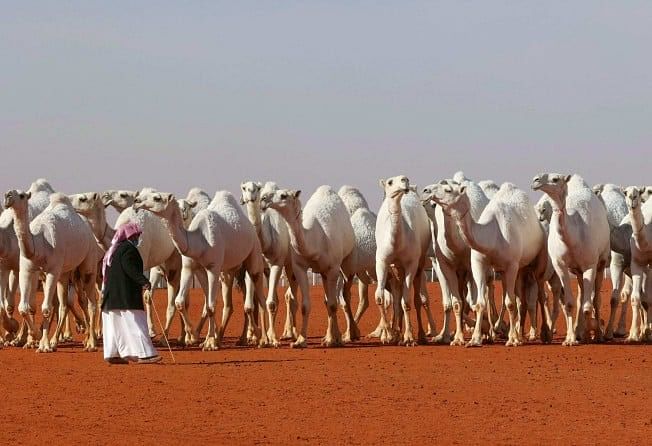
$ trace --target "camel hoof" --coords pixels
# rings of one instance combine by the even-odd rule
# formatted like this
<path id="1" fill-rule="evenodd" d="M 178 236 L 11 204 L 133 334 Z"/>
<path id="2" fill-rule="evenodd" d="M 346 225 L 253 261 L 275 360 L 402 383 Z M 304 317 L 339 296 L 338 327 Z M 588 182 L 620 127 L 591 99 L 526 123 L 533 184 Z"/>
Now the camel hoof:
<path id="1" fill-rule="evenodd" d="M 280 340 L 288 340 L 292 341 L 296 340 L 296 337 L 290 332 L 285 332 L 281 335 Z"/>
<path id="2" fill-rule="evenodd" d="M 470 339 L 465 345 L 465 347 L 470 348 L 477 347 L 481 347 L 482 345 L 482 341 L 479 339 Z"/>
<path id="3" fill-rule="evenodd" d="M 465 343 L 464 339 L 454 339 L 450 342 L 450 346 L 464 346 L 465 344 Z"/>
<path id="4" fill-rule="evenodd" d="M 623 338 L 627 336 L 627 333 L 623 330 L 618 330 L 613 333 L 613 337 L 618 338 Z"/>
<path id="5" fill-rule="evenodd" d="M 302 336 L 299 336 L 297 340 L 295 342 L 291 343 L 291 348 L 307 348 L 307 343 L 306 339 Z"/>
<path id="6" fill-rule="evenodd" d="M 205 351 L 214 351 L 218 350 L 219 346 L 214 337 L 207 337 L 203 343 L 201 345 L 202 350 Z"/>
<path id="7" fill-rule="evenodd" d="M 324 347 L 329 348 L 340 347 L 343 345 L 342 340 L 341 338 L 329 337 L 324 337 L 322 340 L 321 345 Z"/>

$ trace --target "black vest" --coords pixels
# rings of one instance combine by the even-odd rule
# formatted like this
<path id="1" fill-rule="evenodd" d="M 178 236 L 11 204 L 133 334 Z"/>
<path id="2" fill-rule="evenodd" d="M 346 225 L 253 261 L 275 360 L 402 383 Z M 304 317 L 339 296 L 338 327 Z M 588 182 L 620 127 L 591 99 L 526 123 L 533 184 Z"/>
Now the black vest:
<path id="1" fill-rule="evenodd" d="M 102 309 L 107 311 L 112 310 L 143 310 L 142 287 L 150 282 L 143 274 L 143 261 L 136 247 L 130 242 L 126 240 L 120 243 L 113 256 L 111 265 L 106 268 L 107 279 L 104 287 Z"/>

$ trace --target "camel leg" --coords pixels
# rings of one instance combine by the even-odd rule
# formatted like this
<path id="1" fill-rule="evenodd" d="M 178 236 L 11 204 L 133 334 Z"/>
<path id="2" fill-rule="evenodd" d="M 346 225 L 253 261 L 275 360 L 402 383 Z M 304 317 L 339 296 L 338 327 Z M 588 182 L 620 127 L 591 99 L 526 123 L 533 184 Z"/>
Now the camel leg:
<path id="1" fill-rule="evenodd" d="M 295 341 L 291 343 L 291 347 L 296 348 L 303 348 L 307 347 L 307 333 L 311 304 L 309 292 L 309 285 L 307 272 L 304 268 L 292 267 L 301 293 L 302 301 L 302 323 L 299 335 Z"/>
<path id="2" fill-rule="evenodd" d="M 632 309 L 632 320 L 630 328 L 630 332 L 626 342 L 640 342 L 641 340 L 640 331 L 640 323 L 641 303 L 643 279 L 643 268 L 633 261 L 631 262 L 632 281 L 631 305 Z"/>
<path id="3" fill-rule="evenodd" d="M 552 277 L 548 282 L 549 287 L 552 295 L 552 304 L 553 308 L 548 325 L 554 334 L 556 331 L 556 323 L 559 315 L 561 311 L 560 304 L 563 298 L 563 291 L 561 281 L 555 272 Z"/>
<path id="4" fill-rule="evenodd" d="M 517 306 L 517 300 L 519 299 L 516 294 L 516 288 L 518 276 L 518 269 L 517 265 L 510 265 L 503 273 L 503 281 L 505 292 L 505 302 L 508 312 L 510 324 L 508 338 L 505 346 L 518 346 L 522 344 L 520 337 L 520 328 L 517 316 L 518 311 Z M 519 288 L 523 289 L 523 277 L 520 277 L 519 284 Z M 518 317 L 520 320 L 520 315 Z"/>
<path id="5" fill-rule="evenodd" d="M 322 345 L 326 347 L 334 347 L 342 345 L 342 336 L 338 326 L 336 313 L 337 309 L 338 294 L 337 290 L 338 286 L 338 278 L 340 274 L 339 268 L 335 268 L 322 275 L 322 280 L 324 284 L 326 298 L 325 302 L 328 314 L 328 325 L 326 333 L 322 341 Z"/>
<path id="6" fill-rule="evenodd" d="M 198 322 L 196 331 L 197 333 L 197 337 L 199 340 L 200 335 L 207 320 L 207 312 L 206 308 L 208 293 L 208 281 L 207 274 L 205 269 L 200 267 L 200 268 L 195 269 L 191 272 L 197 279 L 204 294 L 204 301 L 200 318 L 199 322 Z M 190 305 L 190 301 L 186 300 L 186 312 Z M 189 340 L 187 335 L 183 342 L 188 344 Z M 183 318 L 181 322 L 184 327 L 185 325 Z"/>
<path id="7" fill-rule="evenodd" d="M 486 266 L 479 260 L 472 258 L 472 273 L 474 282 L 477 289 L 477 293 L 471 293 L 472 305 L 476 313 L 476 318 L 472 336 L 466 345 L 468 347 L 478 347 L 482 345 L 482 324 L 484 312 L 486 307 L 487 283 Z"/>
<path id="8" fill-rule="evenodd" d="M 17 339 L 19 343 L 25 342 L 23 339 L 25 332 L 26 323 L 19 323 L 13 316 L 15 308 L 15 299 L 18 288 L 18 275 L 17 271 L 8 271 L 7 274 L 4 298 L 4 302 L 8 329 L 11 339 L 7 339 L 8 342 Z"/>
<path id="9" fill-rule="evenodd" d="M 56 284 L 56 291 L 58 299 L 58 318 L 55 331 L 50 340 L 50 347 L 52 351 L 56 351 L 60 337 L 60 335 L 65 328 L 67 318 L 68 308 L 69 280 L 69 274 L 63 274 Z"/>
<path id="10" fill-rule="evenodd" d="M 589 344 L 590 340 L 590 333 L 592 326 L 592 322 L 594 311 L 598 311 L 593 304 L 594 292 L 597 281 L 598 281 L 596 267 L 591 267 L 582 273 L 582 277 L 578 279 L 581 284 L 580 288 L 582 292 L 581 296 L 582 298 L 581 312 L 584 317 L 584 324 L 580 326 L 579 323 L 577 330 L 582 333 L 584 338 L 583 341 Z M 595 328 L 597 334 L 599 330 L 599 323 Z"/>
<path id="11" fill-rule="evenodd" d="M 22 348 L 33 348 L 37 347 L 37 341 L 39 337 L 36 330 L 35 317 L 35 298 L 38 282 L 38 272 L 28 271 L 26 267 L 21 267 L 19 275 L 20 298 L 19 311 L 23 319 L 23 323 L 27 325 L 27 337 Z M 19 345 L 15 342 L 12 342 L 12 345 Z M 18 338 L 13 341 L 18 341 Z"/>
<path id="12" fill-rule="evenodd" d="M 41 326 L 42 333 L 39 345 L 38 352 L 49 353 L 54 351 L 51 346 L 49 336 L 49 327 L 52 321 L 53 311 L 53 300 L 57 285 L 58 272 L 47 272 L 44 284 L 44 299 L 41 307 L 43 318 Z M 67 303 L 64 301 L 61 305 L 65 308 Z"/>
<path id="13" fill-rule="evenodd" d="M 354 318 L 356 324 L 358 324 L 362 316 L 367 310 L 369 305 L 368 298 L 368 287 L 370 283 L 367 277 L 362 278 L 358 276 L 358 293 L 359 301 L 357 309 Z"/>
<path id="14" fill-rule="evenodd" d="M 197 343 L 199 332 L 194 330 L 188 314 L 188 309 L 187 300 L 193 274 L 192 267 L 190 259 L 184 258 L 181 273 L 180 285 L 178 294 L 175 299 L 175 305 L 178 311 L 180 311 L 185 329 L 186 338 L 185 336 L 186 345 L 192 345 Z M 207 300 L 207 294 L 205 298 Z"/>
<path id="15" fill-rule="evenodd" d="M 538 324 L 537 313 L 537 303 L 539 300 L 539 284 L 534 280 L 528 279 L 524 287 L 524 291 L 526 300 L 527 313 L 530 321 L 530 329 L 528 335 L 528 341 L 532 342 L 537 339 L 537 328 Z M 522 327 L 525 327 L 525 318 L 522 316 L 521 321 Z M 545 318 L 545 312 L 542 310 L 542 325 Z"/>
<path id="16" fill-rule="evenodd" d="M 269 341 L 274 347 L 278 347 L 279 343 L 275 331 L 275 324 L 279 303 L 277 288 L 282 269 L 282 267 L 278 265 L 271 265 L 268 283 L 268 287 L 267 302 L 266 301 L 268 316 L 268 324 L 269 328 L 267 334 Z M 287 320 L 290 318 L 286 318 L 286 330 L 287 328 Z"/>
<path id="17" fill-rule="evenodd" d="M 283 335 L 281 336 L 281 340 L 294 340 L 297 338 L 298 334 L 296 327 L 296 314 L 298 306 L 297 301 L 298 285 L 295 278 L 289 279 L 290 284 L 286 291 L 284 296 L 286 304 L 286 317 Z"/>
<path id="18" fill-rule="evenodd" d="M 220 283 L 223 306 L 221 323 L 218 329 L 217 336 L 217 347 L 221 346 L 226 328 L 233 313 L 233 306 L 232 299 L 234 276 L 233 274 L 229 273 L 227 274 L 223 274 Z M 243 325 L 243 331 L 240 337 L 236 343 L 236 345 L 247 345 L 247 331 L 250 314 L 245 310 L 245 317 Z M 208 309 L 209 302 L 207 301 L 205 309 L 206 311 L 206 319 L 210 324 L 209 315 L 210 313 Z M 208 281 L 209 295 L 211 286 L 210 279 L 210 272 L 207 277 Z M 245 302 L 245 309 L 247 304 Z"/>
<path id="19" fill-rule="evenodd" d="M 388 270 L 389 266 L 380 261 L 377 261 L 376 271 L 378 283 L 375 293 L 375 300 L 380 312 L 380 328 L 379 336 L 382 343 L 390 343 L 394 341 L 393 333 L 387 319 L 386 308 L 387 310 L 388 303 L 385 298 L 385 290 L 387 285 L 388 275 Z M 398 297 L 397 295 L 393 295 L 395 301 Z M 372 336 L 375 332 L 369 335 Z"/>
<path id="20" fill-rule="evenodd" d="M 143 296 L 144 304 L 146 312 L 147 323 L 149 331 L 149 335 L 152 339 L 156 336 L 155 327 L 152 316 L 152 305 L 154 305 L 153 299 L 154 295 L 154 287 L 159 280 L 161 276 L 161 272 L 159 267 L 154 267 L 150 269 L 149 280 L 152 286 L 152 289 L 144 291 Z"/>
<path id="21" fill-rule="evenodd" d="M 412 290 L 417 324 L 417 335 L 416 342 L 420 344 L 427 344 L 426 334 L 423 325 L 421 310 L 424 305 L 424 300 L 427 300 L 427 293 L 425 299 L 422 293 L 422 287 L 425 287 L 425 277 L 420 269 L 418 269 L 413 284 Z"/>
<path id="22" fill-rule="evenodd" d="M 617 328 L 614 332 L 614 337 L 619 338 L 625 337 L 627 335 L 626 328 L 626 324 L 628 308 L 630 304 L 630 298 L 632 291 L 632 280 L 629 272 L 624 275 L 623 285 L 623 289 L 619 297 L 620 299 L 620 306 L 621 310 Z"/>
<path id="23" fill-rule="evenodd" d="M 434 338 L 434 342 L 440 344 L 451 344 L 452 341 L 450 331 L 450 317 L 453 310 L 453 300 L 457 299 L 459 302 L 459 297 L 454 295 L 453 291 L 458 292 L 459 288 L 457 273 L 446 261 L 436 261 L 436 268 L 437 276 L 439 279 L 439 283 L 441 291 L 443 312 L 444 311 L 442 328 L 439 334 Z M 459 326 L 456 329 L 456 338 L 458 334 Z M 457 313 L 455 313 L 456 322 L 457 324 Z M 458 345 L 457 342 L 453 345 Z"/>
<path id="24" fill-rule="evenodd" d="M 466 279 L 461 275 L 456 277 L 457 285 L 454 289 L 451 285 L 450 289 L 452 297 L 452 305 L 456 326 L 455 333 L 450 343 L 451 346 L 461 346 L 465 345 L 464 336 L 464 329 L 463 314 L 465 302 L 463 295 L 463 287 L 465 287 Z M 477 291 L 474 284 L 471 294 L 477 295 Z"/>
<path id="25" fill-rule="evenodd" d="M 401 307 L 403 311 L 404 331 L 402 342 L 403 345 L 410 346 L 416 345 L 416 343 L 412 333 L 412 326 L 410 318 L 410 304 L 409 300 L 411 295 L 414 293 L 416 272 L 414 267 L 410 268 L 406 268 L 404 278 L 403 276 L 401 299 Z"/>
<path id="26" fill-rule="evenodd" d="M 251 301 L 254 308 L 258 310 L 259 325 L 255 324 L 256 318 L 251 318 L 254 322 L 254 331 L 258 336 L 258 345 L 262 347 L 270 345 L 277 347 L 280 345 L 276 336 L 274 324 L 267 325 L 267 319 L 272 319 L 271 310 L 267 305 L 264 290 L 264 276 L 262 262 L 258 265 L 254 265 L 253 270 L 258 272 L 247 272 L 245 278 L 246 283 L 247 301 Z M 275 311 L 278 306 L 278 302 L 272 306 Z"/>
<path id="27" fill-rule="evenodd" d="M 342 336 L 342 342 L 347 343 L 358 340 L 360 337 L 360 333 L 351 308 L 351 290 L 353 282 L 353 275 L 352 275 L 344 279 L 342 291 L 342 300 L 341 305 L 344 313 L 347 326 L 346 330 Z"/>
<path id="28" fill-rule="evenodd" d="M 81 287 L 80 291 L 84 294 L 87 304 L 86 309 L 88 317 L 88 324 L 86 332 L 86 336 L 84 350 L 90 352 L 97 351 L 97 342 L 95 324 L 95 315 L 97 312 L 97 289 L 95 285 L 95 275 L 92 269 L 89 271 L 81 274 Z"/>
<path id="29" fill-rule="evenodd" d="M 624 268 L 622 255 L 612 252 L 612 256 L 610 266 L 610 273 L 612 285 L 612 291 L 610 301 L 610 316 L 605 331 L 604 337 L 607 341 L 613 339 L 614 335 L 613 331 L 616 313 L 620 302 L 620 294 L 623 288 Z"/>
<path id="30" fill-rule="evenodd" d="M 180 281 L 180 270 L 173 268 L 166 268 L 167 301 L 165 325 L 164 328 L 165 337 L 169 339 L 170 328 L 171 328 L 176 310 L 174 302 L 176 296 L 179 289 Z M 181 328 L 182 328 L 176 342 L 180 345 L 184 340 L 183 319 L 181 319 Z M 190 304 L 186 301 L 186 305 Z M 152 302 L 153 306 L 156 303 Z M 154 285 L 155 281 L 151 283 Z"/>
<path id="31" fill-rule="evenodd" d="M 419 289 L 420 295 L 420 305 L 424 308 L 426 316 L 428 320 L 428 328 L 425 334 L 426 337 L 430 337 L 432 338 L 436 336 L 436 325 L 432 313 L 430 305 L 430 300 L 428 291 L 427 286 L 427 276 L 423 269 L 421 275 L 422 277 L 420 281 L 421 285 Z"/>
<path id="32" fill-rule="evenodd" d="M 594 309 L 592 313 L 593 321 L 591 328 L 594 331 L 595 341 L 599 343 L 604 342 L 604 336 L 601 325 L 601 292 L 604 275 L 604 268 L 598 267 L 594 279 L 592 293 L 593 294 L 592 301 Z M 613 312 L 615 314 L 615 308 Z M 587 319 L 587 321 L 591 319 Z"/>
<path id="33" fill-rule="evenodd" d="M 216 265 L 212 270 L 207 270 L 208 288 L 208 295 L 206 307 L 208 322 L 208 332 L 204 342 L 200 345 L 204 351 L 218 349 L 232 311 L 232 307 L 229 301 L 227 310 L 227 302 L 224 302 L 225 311 L 223 311 L 223 322 L 220 328 L 218 337 L 216 339 L 216 330 L 215 311 L 216 301 L 221 288 L 220 279 L 220 273 L 221 265 Z"/>

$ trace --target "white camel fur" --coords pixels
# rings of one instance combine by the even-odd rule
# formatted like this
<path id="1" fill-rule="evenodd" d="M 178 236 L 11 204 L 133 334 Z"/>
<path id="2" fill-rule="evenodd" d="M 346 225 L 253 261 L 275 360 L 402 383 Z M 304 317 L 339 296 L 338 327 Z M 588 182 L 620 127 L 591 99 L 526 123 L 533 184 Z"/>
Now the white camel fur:
<path id="1" fill-rule="evenodd" d="M 251 324 L 255 327 L 254 310 L 254 296 L 264 308 L 263 283 L 264 267 L 261 249 L 255 230 L 232 195 L 225 191 L 218 191 L 209 206 L 195 215 L 188 229 L 184 227 L 180 209 L 173 194 L 149 191 L 139 194 L 133 207 L 150 211 L 162 219 L 177 249 L 183 256 L 183 266 L 181 274 L 181 284 L 175 303 L 182 315 L 186 329 L 186 338 L 195 343 L 199 334 L 194 330 L 188 315 L 186 301 L 193 274 L 196 274 L 206 292 L 205 310 L 208 321 L 208 334 L 202 346 L 205 351 L 218 349 L 233 309 L 230 300 L 230 293 L 223 295 L 224 303 L 221 326 L 216 334 L 214 313 L 220 285 L 220 275 L 224 272 L 228 272 L 231 279 L 243 265 L 247 273 L 246 284 L 245 311 Z M 266 332 L 263 317 L 260 345 L 266 345 L 269 341 L 274 347 L 278 345 L 273 326 Z"/>
<path id="2" fill-rule="evenodd" d="M 632 232 L 630 240 L 631 258 L 632 291 L 631 295 L 632 321 L 627 342 L 637 342 L 650 337 L 650 327 L 652 307 L 652 300 L 650 283 L 652 279 L 649 268 L 652 261 L 652 199 L 642 203 L 641 196 L 644 191 L 643 187 L 628 186 L 625 190 L 626 201 L 628 208 Z M 640 321 L 641 317 L 638 313 L 642 313 L 642 324 Z M 646 285 L 646 290 L 642 289 Z"/>
<path id="3" fill-rule="evenodd" d="M 13 211 L 6 209 L 0 215 L 0 324 L 6 332 L 6 338 L 0 340 L 0 345 L 10 342 L 14 345 L 21 345 L 27 333 L 24 329 L 26 325 L 17 323 L 13 316 L 15 308 L 15 298 L 18 287 L 19 273 L 20 251 L 13 224 Z M 46 179 L 37 179 L 30 186 L 27 192 L 30 196 L 28 203 L 28 217 L 30 222 L 49 205 L 49 197 L 54 191 Z M 21 329 L 17 330 L 20 324 Z"/>
<path id="4" fill-rule="evenodd" d="M 543 277 L 547 260 L 544 234 L 537 217 L 527 195 L 510 183 L 504 183 L 484 209 L 476 222 L 470 212 L 470 204 L 466 185 L 448 184 L 434 184 L 431 192 L 437 203 L 444 207 L 456 221 L 464 239 L 471 248 L 471 270 L 477 291 L 473 307 L 477 315 L 473 335 L 467 346 L 478 346 L 482 344 L 481 324 L 486 304 L 485 299 L 487 286 L 486 282 L 487 274 L 490 268 L 502 274 L 503 287 L 505 291 L 505 303 L 509 311 L 510 327 L 506 346 L 517 346 L 522 344 L 520 310 L 525 290 L 533 280 L 537 283 L 539 300 L 542 310 L 545 303 L 545 292 L 543 286 Z M 542 321 L 541 338 L 546 342 L 551 341 L 551 334 L 546 321 Z M 493 321 L 489 318 L 490 325 Z"/>
<path id="5" fill-rule="evenodd" d="M 29 328 L 29 333 L 26 345 L 34 344 L 36 337 L 34 316 L 35 312 L 34 302 L 39 273 L 45 273 L 44 292 L 44 300 L 41 308 L 43 317 L 42 330 L 38 352 L 51 352 L 56 350 L 59 335 L 63 327 L 68 306 L 68 285 L 71 278 L 75 284 L 78 295 L 87 302 L 85 350 L 96 351 L 94 324 L 96 305 L 96 291 L 95 284 L 98 261 L 102 254 L 88 225 L 74 210 L 67 196 L 58 192 L 51 195 L 49 206 L 30 223 L 28 219 L 28 200 L 31 194 L 20 191 L 13 190 L 5 193 L 5 207 L 14 209 L 14 227 L 21 252 L 20 263 L 19 284 L 21 293 L 20 312 L 26 320 Z M 56 290 L 59 301 L 59 317 L 56 330 L 52 339 L 48 338 L 49 327 L 52 319 L 53 299 Z"/>
<path id="6" fill-rule="evenodd" d="M 414 296 L 414 304 L 417 317 L 417 341 L 425 343 L 426 339 L 421 318 L 420 308 L 423 301 L 428 300 L 427 291 L 421 289 L 423 273 L 431 241 L 430 223 L 427 215 L 419 199 L 410 186 L 409 180 L 406 176 L 400 175 L 380 181 L 380 186 L 384 191 L 385 197 L 378 213 L 376 228 L 376 272 L 378 283 L 375 298 L 381 312 L 381 323 L 383 327 L 381 338 L 381 342 L 395 342 L 398 328 L 398 315 L 402 307 L 404 327 L 404 333 L 401 342 L 407 346 L 416 344 L 412 331 L 410 316 L 410 296 Z M 394 322 L 391 327 L 387 322 L 386 308 L 387 304 L 384 291 L 393 270 L 397 275 L 398 283 L 392 293 L 394 301 Z"/>
<path id="7" fill-rule="evenodd" d="M 566 337 L 562 345 L 577 345 L 580 332 L 589 342 L 591 329 L 595 331 L 596 340 L 601 341 L 603 336 L 600 324 L 600 292 L 604 269 L 610 257 L 609 226 L 605 207 L 579 175 L 563 175 L 555 173 L 543 173 L 534 178 L 531 188 L 543 191 L 550 197 L 553 210 L 548 238 L 548 251 L 555 270 L 562 282 L 564 297 L 563 310 L 566 322 Z M 581 292 L 581 317 L 572 294 L 570 278 L 571 272 L 577 276 Z"/>
<path id="8" fill-rule="evenodd" d="M 274 325 L 278 305 L 277 288 L 281 274 L 284 270 L 289 283 L 289 290 L 285 293 L 286 307 L 286 321 L 281 340 L 291 339 L 295 340 L 297 336 L 295 321 L 296 310 L 297 306 L 295 297 L 298 289 L 298 285 L 293 272 L 293 263 L 292 250 L 290 246 L 290 236 L 286 222 L 276 210 L 269 208 L 261 210 L 261 196 L 278 190 L 276 183 L 268 182 L 264 185 L 259 182 L 248 181 L 241 183 L 241 204 L 246 206 L 247 216 L 254 227 L 260 243 L 263 255 L 269 268 L 268 293 L 266 302 L 272 316 L 270 326 Z"/>
<path id="9" fill-rule="evenodd" d="M 324 286 L 328 316 L 328 327 L 321 344 L 328 347 L 336 346 L 359 338 L 359 331 L 350 307 L 350 282 L 355 274 L 354 254 L 355 237 L 347 209 L 341 199 L 330 186 L 320 186 L 310 198 L 303 209 L 299 198 L 302 191 L 283 189 L 262 196 L 263 209 L 270 207 L 276 210 L 287 221 L 295 264 L 294 273 L 300 288 L 302 297 L 302 323 L 298 339 L 290 345 L 294 347 L 306 347 L 309 317 L 311 304 L 309 294 L 307 271 L 309 267 L 315 273 L 321 274 Z M 344 281 L 342 304 L 347 324 L 347 329 L 342 336 L 337 323 L 338 281 L 342 274 Z"/>

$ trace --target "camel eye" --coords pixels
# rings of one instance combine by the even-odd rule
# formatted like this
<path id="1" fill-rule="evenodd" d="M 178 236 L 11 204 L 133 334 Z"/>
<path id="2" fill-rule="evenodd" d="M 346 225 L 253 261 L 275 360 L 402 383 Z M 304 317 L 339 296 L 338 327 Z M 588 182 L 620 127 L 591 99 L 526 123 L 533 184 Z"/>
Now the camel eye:
<path id="1" fill-rule="evenodd" d="M 559 179 L 557 178 L 553 178 L 553 183 L 557 183 Z"/>
<path id="2" fill-rule="evenodd" d="M 121 193 L 120 196 L 122 198 L 127 198 L 127 194 L 125 193 Z"/>
<path id="3" fill-rule="evenodd" d="M 391 186 L 393 185 L 393 180 L 390 179 L 388 182 L 388 185 Z"/>
<path id="4" fill-rule="evenodd" d="M 87 201 L 86 197 L 80 197 L 80 202 L 85 202 Z"/>
<path id="5" fill-rule="evenodd" d="M 280 196 L 281 199 L 287 199 L 288 195 L 286 193 L 282 193 Z"/>
<path id="6" fill-rule="evenodd" d="M 26 196 L 22 193 L 20 195 L 19 193 L 19 198 L 22 199 Z"/>
<path id="7" fill-rule="evenodd" d="M 161 201 L 161 197 L 159 196 L 155 196 L 154 199 L 155 202 L 159 202 Z"/>

